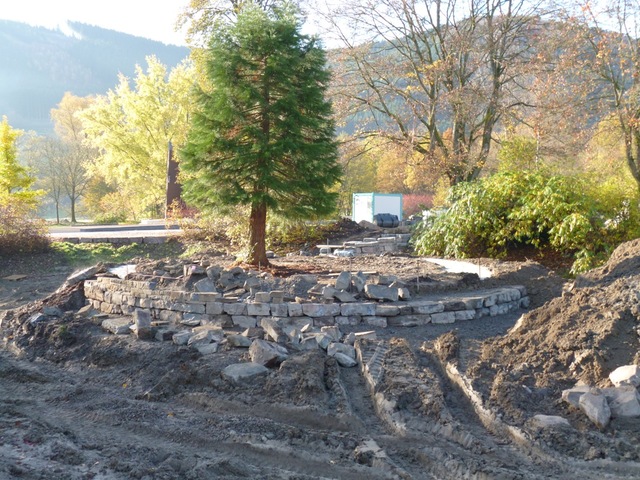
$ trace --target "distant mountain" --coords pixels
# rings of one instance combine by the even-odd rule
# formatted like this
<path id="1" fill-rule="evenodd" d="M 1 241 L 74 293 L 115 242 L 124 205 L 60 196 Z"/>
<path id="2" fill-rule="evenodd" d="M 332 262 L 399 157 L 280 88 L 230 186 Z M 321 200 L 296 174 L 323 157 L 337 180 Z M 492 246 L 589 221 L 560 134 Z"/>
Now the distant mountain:
<path id="1" fill-rule="evenodd" d="M 57 105 L 66 91 L 82 97 L 91 94 L 103 94 L 116 85 L 118 73 L 133 77 L 136 64 L 146 66 L 145 57 L 154 54 L 161 62 L 170 67 L 175 66 L 188 56 L 189 48 L 176 46 L 80 23 L 70 22 L 64 32 L 0 19 L 0 117 L 6 115 L 12 127 L 47 134 L 53 131 L 49 116 L 50 110 Z"/>

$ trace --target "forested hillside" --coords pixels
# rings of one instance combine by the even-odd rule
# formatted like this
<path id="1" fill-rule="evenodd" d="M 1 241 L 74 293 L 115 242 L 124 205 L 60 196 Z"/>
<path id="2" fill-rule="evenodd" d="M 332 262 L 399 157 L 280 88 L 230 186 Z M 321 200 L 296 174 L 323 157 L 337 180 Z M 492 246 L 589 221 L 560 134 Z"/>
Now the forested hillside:
<path id="1" fill-rule="evenodd" d="M 41 134 L 52 132 L 53 128 L 50 119 L 50 110 L 60 102 L 64 93 L 68 91 L 78 96 L 93 94 L 103 94 L 117 83 L 118 72 L 133 77 L 135 64 L 145 65 L 145 56 L 154 55 L 164 64 L 172 68 L 188 55 L 188 49 L 84 24 L 71 22 L 64 32 L 0 19 L 0 109 L 0 115 L 6 115 L 14 127 L 26 130 L 33 130 Z"/>

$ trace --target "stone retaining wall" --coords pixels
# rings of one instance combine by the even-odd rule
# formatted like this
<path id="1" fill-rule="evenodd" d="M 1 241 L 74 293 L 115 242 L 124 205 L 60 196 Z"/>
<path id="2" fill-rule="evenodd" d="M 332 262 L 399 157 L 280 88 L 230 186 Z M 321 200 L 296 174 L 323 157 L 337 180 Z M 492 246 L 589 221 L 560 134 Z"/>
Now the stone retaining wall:
<path id="1" fill-rule="evenodd" d="M 339 256 L 349 256 L 365 254 L 379 254 L 387 252 L 395 252 L 408 247 L 408 243 L 412 234 L 399 233 L 401 234 L 393 234 L 383 235 L 377 238 L 365 238 L 361 241 L 349 241 L 345 242 L 341 245 L 317 245 L 321 255 L 326 255 L 333 254 Z"/>
<path id="2" fill-rule="evenodd" d="M 138 309 L 148 310 L 155 320 L 190 326 L 205 324 L 215 324 L 221 327 L 235 327 L 246 328 L 260 326 L 262 318 L 277 318 L 300 327 L 310 324 L 315 327 L 334 325 L 368 325 L 374 327 L 401 326 L 416 326 L 431 323 L 451 323 L 505 314 L 529 306 L 529 299 L 524 286 L 514 286 L 460 294 L 436 300 L 415 300 L 394 302 L 310 303 L 288 302 L 274 291 L 270 302 L 240 301 L 236 299 L 223 297 L 220 293 L 193 292 L 159 287 L 155 281 L 135 281 L 109 277 L 99 277 L 98 279 L 85 281 L 85 294 L 95 308 L 105 313 L 130 315 Z"/>

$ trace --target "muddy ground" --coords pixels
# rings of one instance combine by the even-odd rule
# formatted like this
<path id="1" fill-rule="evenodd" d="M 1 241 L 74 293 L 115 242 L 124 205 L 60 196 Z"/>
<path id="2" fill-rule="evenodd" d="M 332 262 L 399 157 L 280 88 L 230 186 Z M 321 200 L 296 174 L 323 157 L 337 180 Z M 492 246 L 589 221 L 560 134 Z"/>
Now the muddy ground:
<path id="1" fill-rule="evenodd" d="M 231 384 L 220 375 L 226 365 L 248 360 L 246 350 L 230 348 L 208 356 L 165 342 L 148 342 L 107 334 L 93 320 L 70 313 L 59 321 L 32 330 L 24 327 L 19 315 L 66 302 L 64 310 L 76 310 L 78 299 L 70 290 L 40 302 L 61 285 L 71 271 L 61 265 L 46 265 L 44 258 L 15 272 L 7 265 L 0 277 L 16 273 L 28 275 L 22 280 L 0 280 L 0 314 L 4 319 L 0 333 L 0 477 L 4 479 L 309 479 L 316 478 L 361 479 L 413 478 L 424 479 L 640 478 L 640 420 L 616 420 L 603 432 L 559 401 L 561 390 L 579 380 L 602 386 L 614 366 L 638 361 L 638 313 L 636 292 L 640 292 L 640 243 L 623 246 L 608 266 L 570 283 L 535 262 L 473 261 L 491 268 L 495 276 L 482 282 L 472 274 L 451 274 L 414 256 L 364 256 L 351 259 L 293 256 L 275 260 L 271 271 L 276 277 L 308 272 L 328 277 L 345 269 L 398 275 L 419 296 L 508 285 L 525 285 L 531 298 L 531 310 L 448 325 L 378 329 L 378 342 L 364 342 L 362 350 L 378 356 L 381 375 L 373 391 L 358 368 L 341 368 L 321 350 L 294 354 L 266 376 L 245 385 Z M 543 429 L 530 424 L 534 414 L 563 415 L 572 426 Z M 456 382 L 452 367 L 480 394 L 483 408 L 492 413 L 489 420 Z M 234 259 L 218 256 L 206 260 L 228 267 Z M 508 333 L 524 312 L 519 329 Z"/>

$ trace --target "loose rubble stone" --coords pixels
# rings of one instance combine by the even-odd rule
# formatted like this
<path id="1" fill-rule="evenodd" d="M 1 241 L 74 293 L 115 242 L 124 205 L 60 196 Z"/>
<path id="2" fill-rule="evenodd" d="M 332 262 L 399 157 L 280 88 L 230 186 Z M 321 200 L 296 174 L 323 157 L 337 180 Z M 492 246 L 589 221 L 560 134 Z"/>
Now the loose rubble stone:
<path id="1" fill-rule="evenodd" d="M 340 366 L 348 368 L 357 366 L 358 362 L 354 359 L 342 353 L 337 352 L 339 353 L 335 353 L 334 357 Z"/>
<path id="2" fill-rule="evenodd" d="M 252 362 L 269 367 L 273 367 L 278 365 L 288 357 L 288 352 L 283 346 L 270 342 L 264 340 L 256 339 L 252 343 L 249 349 L 249 354 Z"/>
<path id="3" fill-rule="evenodd" d="M 277 343 L 283 343 L 287 340 L 287 336 L 280 325 L 276 319 L 270 318 L 262 318 L 260 325 L 264 331 L 271 339 L 273 341 Z"/>
<path id="4" fill-rule="evenodd" d="M 354 333 L 355 337 L 355 340 L 361 339 L 376 340 L 377 336 L 375 331 L 368 331 L 366 332 L 356 332 Z"/>
<path id="5" fill-rule="evenodd" d="M 411 300 L 411 294 L 408 288 L 404 287 L 400 288 L 398 288 L 398 291 L 399 299 L 404 300 L 406 301 Z"/>
<path id="6" fill-rule="evenodd" d="M 246 380 L 250 380 L 259 376 L 267 375 L 269 371 L 265 366 L 252 362 L 245 363 L 232 364 L 224 368 L 221 375 L 226 379 L 235 383 L 240 383 Z"/>
<path id="7" fill-rule="evenodd" d="M 75 272 L 70 276 L 66 280 L 62 288 L 74 285 L 80 282 L 91 278 L 101 271 L 103 271 L 103 266 L 93 266 L 88 268 Z"/>
<path id="8" fill-rule="evenodd" d="M 611 419 L 611 411 L 606 398 L 604 395 L 587 392 L 580 397 L 579 404 L 580 408 L 591 421 L 600 429 L 605 429 Z"/>
<path id="9" fill-rule="evenodd" d="M 350 288 L 351 284 L 351 273 L 347 271 L 342 271 L 337 278 L 335 282 L 335 288 L 338 290 L 347 290 Z"/>
<path id="10" fill-rule="evenodd" d="M 108 318 L 102 322 L 102 328 L 114 334 L 119 334 L 117 335 L 125 334 L 129 334 L 130 330 L 131 322 L 129 318 L 120 317 L 122 318 Z"/>
<path id="11" fill-rule="evenodd" d="M 609 378 L 613 384 L 617 387 L 627 385 L 631 385 L 634 387 L 638 387 L 640 384 L 640 368 L 636 365 L 628 365 L 619 367 L 610 373 Z"/>
<path id="12" fill-rule="evenodd" d="M 173 336 L 176 332 L 174 330 L 168 329 L 160 329 L 156 331 L 155 338 L 158 341 L 162 342 L 167 341 L 171 341 L 173 337 Z"/>
<path id="13" fill-rule="evenodd" d="M 187 345 L 195 347 L 199 345 L 205 345 L 211 343 L 217 343 L 222 341 L 222 336 L 210 330 L 203 330 L 205 331 L 200 331 L 192 335 L 188 340 Z"/>
<path id="14" fill-rule="evenodd" d="M 178 332 L 173 335 L 172 340 L 175 345 L 182 346 L 187 345 L 189 340 L 192 335 L 190 332 Z"/>
<path id="15" fill-rule="evenodd" d="M 219 343 L 213 342 L 215 343 L 203 344 L 197 344 L 194 346 L 197 351 L 203 355 L 208 355 L 212 354 L 217 353 L 219 347 Z"/>
<path id="16" fill-rule="evenodd" d="M 352 345 L 355 343 L 356 337 L 355 333 L 354 332 L 350 332 L 348 335 L 347 334 L 342 342 L 348 345 Z"/>
<path id="17" fill-rule="evenodd" d="M 382 285 L 366 284 L 364 290 L 367 297 L 371 299 L 379 300 L 398 301 L 398 289 Z"/>
<path id="18" fill-rule="evenodd" d="M 318 347 L 326 351 L 328 347 L 333 340 L 333 338 L 329 335 L 325 333 L 320 333 L 315 336 L 315 337 Z"/>
<path id="19" fill-rule="evenodd" d="M 195 282 L 194 287 L 197 292 L 210 292 L 212 293 L 217 292 L 215 284 L 210 278 L 205 278 Z"/>
<path id="20" fill-rule="evenodd" d="M 356 275 L 352 275 L 351 280 L 352 283 L 356 290 L 360 293 L 362 293 L 365 287 L 366 283 L 366 277 L 362 272 L 358 272 Z"/>
<path id="21" fill-rule="evenodd" d="M 249 348 L 252 342 L 251 339 L 243 335 L 237 335 L 233 334 L 226 337 L 228 345 L 239 348 Z"/>
<path id="22" fill-rule="evenodd" d="M 333 297 L 342 303 L 348 303 L 355 302 L 357 301 L 356 297 L 352 294 L 346 291 L 335 291 Z"/>
<path id="23" fill-rule="evenodd" d="M 569 427 L 570 425 L 568 420 L 560 416 L 544 415 L 539 414 L 532 417 L 531 422 L 536 427 L 545 429 L 546 428 Z"/>
<path id="24" fill-rule="evenodd" d="M 636 417 L 640 416 L 640 395 L 634 386 L 623 386 L 621 387 L 602 389 L 602 392 L 606 397 L 613 417 Z"/>
<path id="25" fill-rule="evenodd" d="M 269 292 L 256 292 L 254 298 L 257 303 L 269 303 L 271 300 L 271 293 Z"/>
<path id="26" fill-rule="evenodd" d="M 328 356 L 335 356 L 336 353 L 340 353 L 350 357 L 354 359 L 356 358 L 356 352 L 355 348 L 351 345 L 346 344 L 342 343 L 334 343 L 329 344 L 327 351 Z"/>
<path id="27" fill-rule="evenodd" d="M 133 313 L 134 326 L 133 330 L 138 339 L 143 340 L 151 340 L 153 337 L 153 330 L 151 324 L 151 312 L 147 310 L 137 309 Z"/>
<path id="28" fill-rule="evenodd" d="M 64 314 L 60 308 L 56 307 L 48 306 L 44 306 L 43 311 L 44 315 L 53 317 L 57 317 L 59 318 L 63 316 Z"/>
<path id="29" fill-rule="evenodd" d="M 243 336 L 251 338 L 255 338 L 262 337 L 264 333 L 263 329 L 259 327 L 252 327 L 245 329 L 242 333 Z"/>
<path id="30" fill-rule="evenodd" d="M 562 400 L 576 408 L 580 408 L 579 401 L 582 395 L 591 391 L 592 387 L 582 385 L 584 386 L 576 386 L 570 389 L 562 390 Z"/>
<path id="31" fill-rule="evenodd" d="M 31 325 L 35 325 L 39 323 L 44 322 L 48 320 L 48 317 L 42 313 L 38 312 L 30 316 L 28 322 Z M 103 327 L 104 329 L 104 324 Z"/>
<path id="32" fill-rule="evenodd" d="M 257 326 L 257 318 L 252 316 L 242 315 L 232 315 L 231 318 L 234 326 L 242 328 L 249 328 Z"/>
<path id="33" fill-rule="evenodd" d="M 334 326 L 325 326 L 321 327 L 321 332 L 326 334 L 330 336 L 335 342 L 339 341 L 342 337 L 342 333 L 339 328 L 340 327 Z"/>

